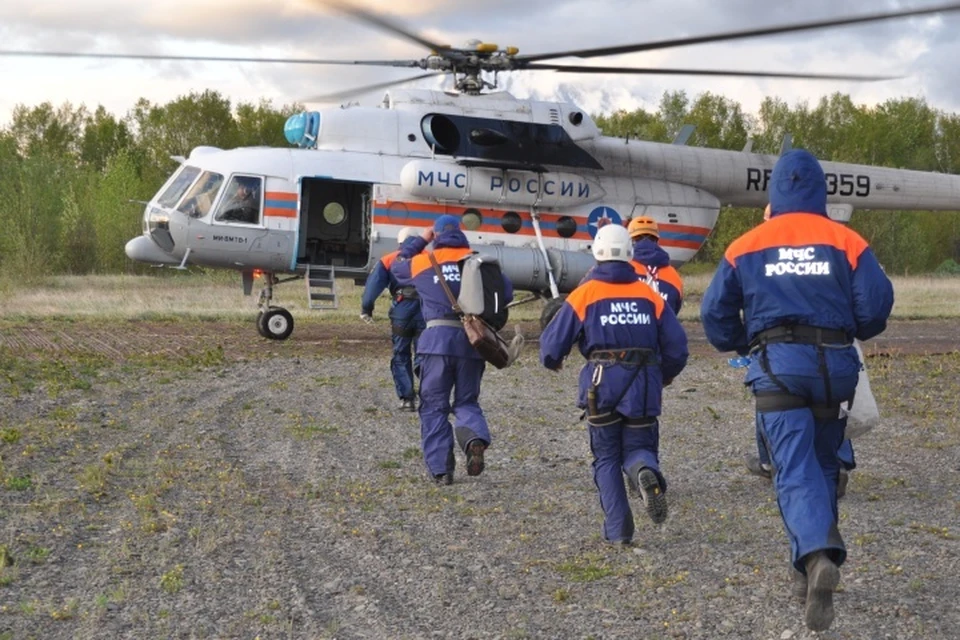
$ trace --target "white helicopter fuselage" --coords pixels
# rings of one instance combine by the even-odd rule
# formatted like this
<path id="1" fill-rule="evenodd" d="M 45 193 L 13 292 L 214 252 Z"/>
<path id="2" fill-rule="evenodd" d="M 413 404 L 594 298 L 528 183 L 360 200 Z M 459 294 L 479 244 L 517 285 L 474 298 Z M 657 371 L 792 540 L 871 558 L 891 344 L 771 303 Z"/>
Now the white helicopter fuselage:
<path id="1" fill-rule="evenodd" d="M 658 220 L 662 245 L 677 266 L 691 259 L 708 238 L 722 206 L 763 207 L 776 156 L 604 137 L 591 119 L 573 104 L 518 100 L 508 94 L 463 95 L 431 91 L 393 91 L 376 108 L 348 107 L 294 116 L 288 123 L 288 138 L 302 148 L 195 149 L 145 209 L 144 235 L 127 243 L 129 257 L 150 263 L 186 266 L 192 264 L 274 273 L 302 273 L 310 266 L 333 267 L 340 276 L 363 277 L 385 253 L 395 250 L 402 227 L 428 227 L 441 214 L 459 215 L 472 247 L 497 256 L 516 288 L 554 294 L 572 290 L 593 262 L 589 249 L 599 223 L 604 217 L 617 224 L 640 214 Z M 960 210 L 959 176 L 825 162 L 831 217 L 846 221 L 855 209 Z M 258 187 L 256 210 L 240 221 L 225 213 L 233 186 L 245 181 Z"/>

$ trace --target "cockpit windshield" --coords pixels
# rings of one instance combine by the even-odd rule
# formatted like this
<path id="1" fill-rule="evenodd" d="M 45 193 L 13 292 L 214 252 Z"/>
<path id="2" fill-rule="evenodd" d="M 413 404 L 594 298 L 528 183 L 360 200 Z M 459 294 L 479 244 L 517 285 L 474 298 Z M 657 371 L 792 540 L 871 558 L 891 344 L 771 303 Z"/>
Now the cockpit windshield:
<path id="1" fill-rule="evenodd" d="M 157 200 L 158 204 L 166 208 L 174 207 L 179 201 L 189 187 L 200 173 L 200 169 L 195 167 L 187 166 L 183 166 L 167 188 Z"/>
<path id="2" fill-rule="evenodd" d="M 206 216 L 210 210 L 224 181 L 223 175 L 211 172 L 204 172 L 187 194 L 177 209 L 181 212 L 192 217 L 199 218 Z"/>

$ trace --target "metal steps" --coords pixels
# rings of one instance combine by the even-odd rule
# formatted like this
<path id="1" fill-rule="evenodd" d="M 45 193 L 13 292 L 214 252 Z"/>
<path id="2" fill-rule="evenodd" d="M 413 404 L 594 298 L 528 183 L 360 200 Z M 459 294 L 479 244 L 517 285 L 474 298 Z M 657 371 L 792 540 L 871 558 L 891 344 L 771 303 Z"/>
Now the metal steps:
<path id="1" fill-rule="evenodd" d="M 305 279 L 307 284 L 308 302 L 310 309 L 338 309 L 339 303 L 335 283 L 335 268 L 331 265 L 307 265 Z"/>

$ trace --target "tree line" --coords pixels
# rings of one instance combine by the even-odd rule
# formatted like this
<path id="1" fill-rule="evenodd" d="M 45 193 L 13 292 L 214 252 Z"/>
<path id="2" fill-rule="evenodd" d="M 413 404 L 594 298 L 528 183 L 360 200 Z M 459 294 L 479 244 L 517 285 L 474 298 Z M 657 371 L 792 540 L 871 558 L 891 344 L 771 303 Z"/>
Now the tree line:
<path id="1" fill-rule="evenodd" d="M 83 106 L 42 104 L 15 107 L 11 122 L 0 130 L 0 276 L 20 281 L 51 274 L 124 273 L 147 271 L 125 258 L 124 242 L 140 233 L 142 202 L 150 199 L 177 166 L 170 156 L 186 156 L 195 146 L 287 146 L 282 129 L 288 116 L 304 109 L 296 104 L 275 107 L 268 102 L 233 104 L 215 91 L 188 94 L 162 105 L 142 99 L 120 118 L 99 107 L 92 111 Z M 960 115 L 934 109 L 919 98 L 893 99 L 876 106 L 855 105 L 849 96 L 837 93 L 816 103 L 791 106 L 776 97 L 764 100 L 757 114 L 747 114 L 735 100 L 706 92 L 692 99 L 684 92 L 666 92 L 656 110 L 623 111 L 595 117 L 604 134 L 670 142 L 685 123 L 697 126 L 689 144 L 741 150 L 750 138 L 757 153 L 778 153 L 784 133 L 791 133 L 794 146 L 809 149 L 821 159 L 960 174 Z M 855 212 L 852 225 L 870 241 L 885 268 L 892 273 L 927 273 L 960 256 L 960 212 Z M 761 220 L 759 210 L 724 209 L 714 232 L 697 257 L 698 262 L 716 263 L 731 240 Z"/>

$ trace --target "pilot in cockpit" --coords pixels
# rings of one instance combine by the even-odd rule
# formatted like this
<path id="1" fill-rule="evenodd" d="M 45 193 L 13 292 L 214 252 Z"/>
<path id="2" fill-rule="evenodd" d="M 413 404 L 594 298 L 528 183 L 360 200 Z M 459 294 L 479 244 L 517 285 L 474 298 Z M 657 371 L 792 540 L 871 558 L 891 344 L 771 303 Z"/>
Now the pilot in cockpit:
<path id="1" fill-rule="evenodd" d="M 255 224 L 259 221 L 260 205 L 260 179 L 252 177 L 242 177 L 237 177 L 231 182 L 232 194 L 228 194 L 217 216 L 218 221 L 240 222 L 250 224 Z"/>

